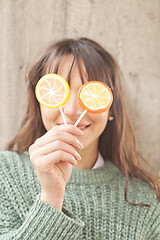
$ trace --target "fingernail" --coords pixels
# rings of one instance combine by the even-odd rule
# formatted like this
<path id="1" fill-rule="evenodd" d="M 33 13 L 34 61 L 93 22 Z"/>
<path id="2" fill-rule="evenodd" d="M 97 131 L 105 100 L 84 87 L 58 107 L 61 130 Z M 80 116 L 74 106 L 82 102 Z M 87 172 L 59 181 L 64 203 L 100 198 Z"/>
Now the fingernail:
<path id="1" fill-rule="evenodd" d="M 78 140 L 78 146 L 80 149 L 84 149 L 83 148 L 82 142 L 81 144 Z"/>
<path id="2" fill-rule="evenodd" d="M 77 159 L 80 160 L 81 160 L 81 156 L 76 152 Z"/>
<path id="3" fill-rule="evenodd" d="M 81 135 L 83 135 L 83 131 L 81 130 L 77 127 L 76 127 L 78 131 Z"/>
<path id="4" fill-rule="evenodd" d="M 74 159 L 75 165 L 77 165 L 77 161 L 75 160 Z"/>

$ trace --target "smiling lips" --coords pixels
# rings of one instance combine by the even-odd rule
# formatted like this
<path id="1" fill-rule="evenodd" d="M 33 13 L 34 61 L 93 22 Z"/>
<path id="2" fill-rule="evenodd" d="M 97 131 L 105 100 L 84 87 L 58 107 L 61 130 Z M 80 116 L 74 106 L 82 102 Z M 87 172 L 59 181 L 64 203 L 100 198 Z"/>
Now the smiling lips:
<path id="1" fill-rule="evenodd" d="M 86 128 L 90 126 L 91 125 L 86 125 L 84 126 L 77 126 L 80 130 L 84 130 Z"/>

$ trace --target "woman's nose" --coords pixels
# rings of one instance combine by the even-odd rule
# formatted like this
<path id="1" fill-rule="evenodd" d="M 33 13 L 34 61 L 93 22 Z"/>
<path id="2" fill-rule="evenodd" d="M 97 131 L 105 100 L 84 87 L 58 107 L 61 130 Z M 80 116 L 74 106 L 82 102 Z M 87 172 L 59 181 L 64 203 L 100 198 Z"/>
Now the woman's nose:
<path id="1" fill-rule="evenodd" d="M 77 94 L 75 93 L 70 93 L 70 95 L 66 103 L 64 104 L 63 109 L 65 115 L 67 119 L 72 121 L 73 119 L 74 121 L 78 119 L 78 118 L 81 114 L 83 111 L 83 110 L 80 106 L 78 102 Z"/>

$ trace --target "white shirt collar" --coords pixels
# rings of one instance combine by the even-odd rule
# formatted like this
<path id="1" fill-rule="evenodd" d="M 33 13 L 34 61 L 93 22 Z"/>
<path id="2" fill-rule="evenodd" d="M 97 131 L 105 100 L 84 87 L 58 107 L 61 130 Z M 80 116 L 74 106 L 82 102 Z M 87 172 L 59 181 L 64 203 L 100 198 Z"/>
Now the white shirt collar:
<path id="1" fill-rule="evenodd" d="M 97 160 L 92 168 L 93 169 L 99 168 L 104 166 L 105 164 L 105 162 L 101 154 L 100 155 L 100 151 L 98 154 Z"/>

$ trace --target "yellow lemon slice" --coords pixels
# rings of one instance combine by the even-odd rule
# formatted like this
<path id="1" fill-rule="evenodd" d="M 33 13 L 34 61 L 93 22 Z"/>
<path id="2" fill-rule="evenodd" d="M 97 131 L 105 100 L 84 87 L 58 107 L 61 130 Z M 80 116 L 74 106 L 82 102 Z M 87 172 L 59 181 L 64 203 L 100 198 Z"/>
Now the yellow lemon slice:
<path id="1" fill-rule="evenodd" d="M 67 81 L 63 78 L 57 74 L 46 74 L 48 75 L 44 75 L 37 83 L 35 91 L 38 102 L 43 105 L 46 107 L 51 108 L 57 108 L 60 106 L 64 105 L 65 103 L 68 99 L 70 91 L 70 89 Z"/>
<path id="2" fill-rule="evenodd" d="M 78 93 L 78 100 L 81 107 L 89 112 L 94 113 L 101 113 L 109 109 L 112 103 L 113 99 L 113 97 L 111 89 L 105 84 L 101 82 L 97 81 L 90 81 L 86 83 L 80 88 L 80 89 Z"/>

